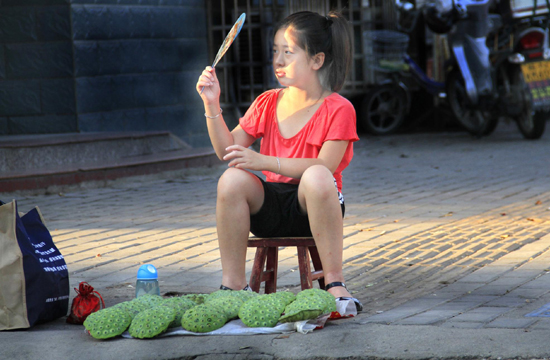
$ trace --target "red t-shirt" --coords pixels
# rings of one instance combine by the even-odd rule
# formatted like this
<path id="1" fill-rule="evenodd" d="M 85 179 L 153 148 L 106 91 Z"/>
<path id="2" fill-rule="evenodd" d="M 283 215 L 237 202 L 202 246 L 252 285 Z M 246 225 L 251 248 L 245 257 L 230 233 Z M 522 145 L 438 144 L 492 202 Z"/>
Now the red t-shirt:
<path id="1" fill-rule="evenodd" d="M 353 156 L 353 142 L 359 140 L 356 131 L 356 118 L 355 109 L 349 101 L 337 93 L 333 93 L 324 99 L 323 103 L 306 124 L 295 136 L 287 139 L 280 135 L 276 113 L 276 106 L 279 93 L 282 89 L 276 89 L 265 92 L 257 97 L 246 113 L 239 121 L 242 128 L 246 133 L 256 138 L 262 138 L 260 152 L 261 154 L 283 158 L 317 158 L 322 146 L 325 141 L 334 140 L 350 141 L 344 155 L 334 174 L 339 192 L 342 188 L 342 172 L 349 164 Z M 262 171 L 266 176 L 266 181 L 274 182 L 298 184 L 300 180 L 284 176 L 268 171 Z"/>

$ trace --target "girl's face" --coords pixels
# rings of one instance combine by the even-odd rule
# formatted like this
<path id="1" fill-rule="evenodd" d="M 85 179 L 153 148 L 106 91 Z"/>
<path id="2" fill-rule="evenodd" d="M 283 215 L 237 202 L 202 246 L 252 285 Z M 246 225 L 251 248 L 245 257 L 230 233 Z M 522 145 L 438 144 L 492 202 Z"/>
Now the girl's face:
<path id="1" fill-rule="evenodd" d="M 307 54 L 305 50 L 301 48 L 295 43 L 292 32 L 290 28 L 278 30 L 274 37 L 273 54 L 273 65 L 276 76 L 281 85 L 286 87 L 293 86 L 301 88 L 310 83 L 313 76 L 317 76 L 315 62 Z"/>

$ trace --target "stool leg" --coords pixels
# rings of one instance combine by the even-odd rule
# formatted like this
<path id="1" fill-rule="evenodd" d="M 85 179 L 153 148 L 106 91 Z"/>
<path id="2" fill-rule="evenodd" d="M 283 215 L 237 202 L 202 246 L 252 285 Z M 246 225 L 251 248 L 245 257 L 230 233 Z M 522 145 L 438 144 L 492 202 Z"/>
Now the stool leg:
<path id="1" fill-rule="evenodd" d="M 309 255 L 308 248 L 304 246 L 298 246 L 297 249 L 298 253 L 298 257 L 300 276 L 301 286 L 302 290 L 308 289 L 312 289 L 312 284 L 310 264 L 310 260 Z"/>
<path id="2" fill-rule="evenodd" d="M 267 257 L 266 272 L 269 274 L 266 280 L 265 285 L 265 294 L 274 293 L 276 292 L 277 282 L 278 258 L 278 247 L 268 247 L 267 250 Z"/>
<path id="3" fill-rule="evenodd" d="M 311 256 L 311 260 L 313 264 L 315 271 L 321 271 L 323 270 L 318 251 L 316 247 L 309 247 L 309 251 Z M 324 276 L 318 279 L 319 284 L 320 288 L 324 290 L 325 286 Z"/>
<path id="4" fill-rule="evenodd" d="M 249 283 L 250 288 L 255 292 L 259 292 L 264 267 L 267 255 L 267 248 L 263 247 L 258 247 L 256 251 L 255 257 L 254 261 L 251 275 Z"/>

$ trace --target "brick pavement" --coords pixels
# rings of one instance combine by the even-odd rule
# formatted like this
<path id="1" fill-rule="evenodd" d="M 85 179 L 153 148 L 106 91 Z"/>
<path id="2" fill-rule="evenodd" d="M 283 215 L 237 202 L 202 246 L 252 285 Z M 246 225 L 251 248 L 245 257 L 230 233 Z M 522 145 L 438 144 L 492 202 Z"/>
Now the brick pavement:
<path id="1" fill-rule="evenodd" d="M 550 301 L 550 277 L 547 266 L 550 255 L 550 161 L 549 134 L 538 141 L 524 141 L 514 126 L 504 125 L 488 138 L 477 140 L 464 133 L 414 134 L 379 137 L 364 136 L 356 146 L 354 160 L 344 175 L 344 194 L 346 198 L 344 253 L 344 269 L 349 288 L 365 305 L 365 312 L 357 319 L 362 323 L 374 323 L 408 325 L 432 325 L 463 328 L 497 327 L 535 329 L 550 329 L 550 322 L 543 318 L 528 318 L 523 316 Z M 47 195 L 15 194 L 0 194 L 3 200 L 18 198 L 20 212 L 38 204 L 45 217 L 57 244 L 68 262 L 73 287 L 85 279 L 102 293 L 108 305 L 132 298 L 136 270 L 141 263 L 154 263 L 159 269 L 162 292 L 212 292 L 219 286 L 221 275 L 215 228 L 215 192 L 217 180 L 225 166 L 208 169 L 194 169 L 168 176 L 139 178 L 113 182 L 104 188 L 72 189 Z M 278 287 L 298 290 L 299 280 L 295 249 L 281 249 Z M 250 272 L 254 254 L 249 251 L 247 268 Z"/>

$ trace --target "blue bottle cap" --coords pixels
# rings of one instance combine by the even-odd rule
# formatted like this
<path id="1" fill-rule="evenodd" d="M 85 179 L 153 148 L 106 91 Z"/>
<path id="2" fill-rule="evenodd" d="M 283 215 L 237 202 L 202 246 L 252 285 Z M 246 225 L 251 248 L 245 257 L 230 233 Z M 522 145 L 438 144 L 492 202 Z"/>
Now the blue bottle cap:
<path id="1" fill-rule="evenodd" d="M 158 279 L 158 275 L 157 270 L 153 265 L 149 264 L 146 264 L 141 266 L 138 270 L 137 275 L 137 279 L 140 280 L 145 280 Z"/>

